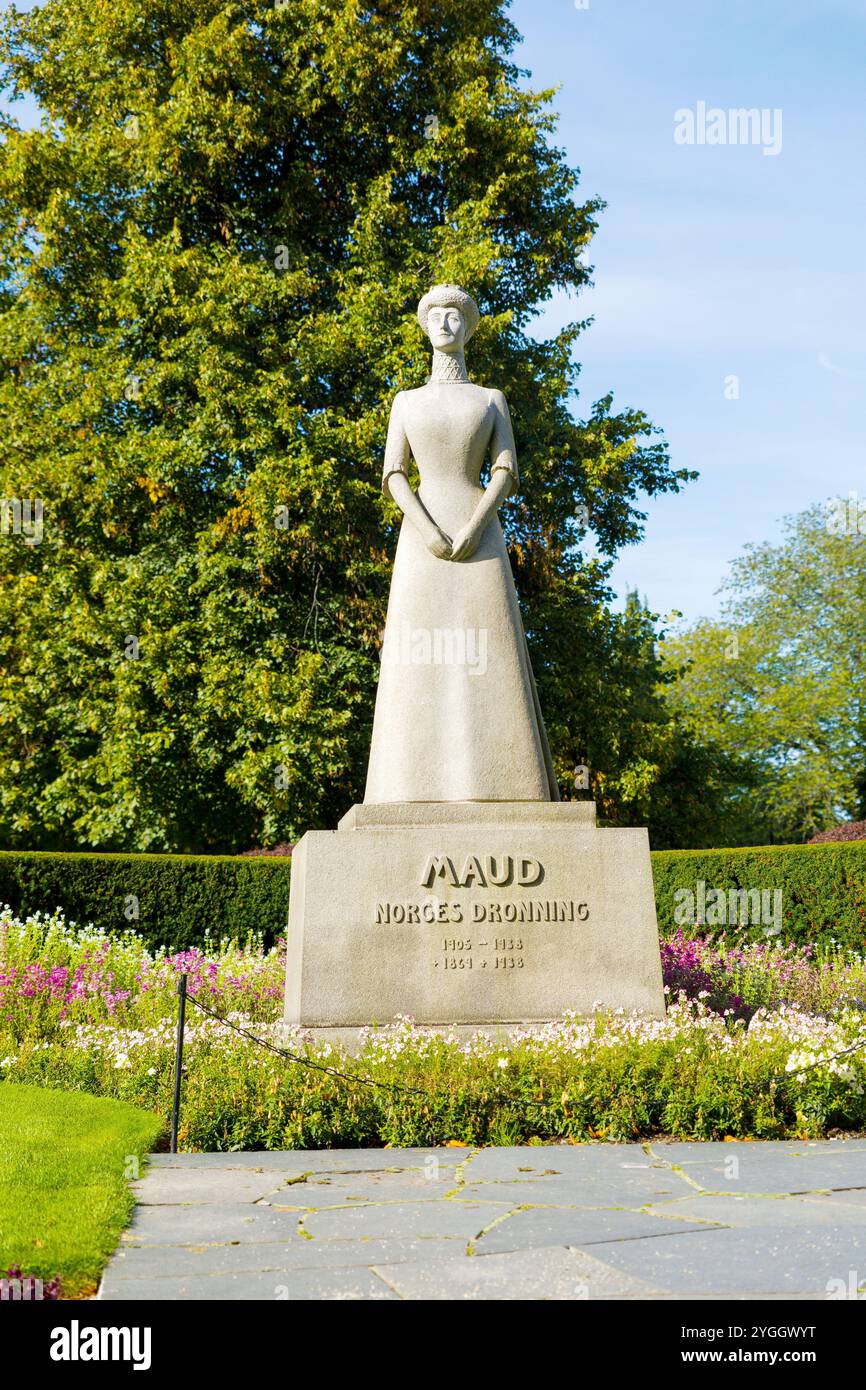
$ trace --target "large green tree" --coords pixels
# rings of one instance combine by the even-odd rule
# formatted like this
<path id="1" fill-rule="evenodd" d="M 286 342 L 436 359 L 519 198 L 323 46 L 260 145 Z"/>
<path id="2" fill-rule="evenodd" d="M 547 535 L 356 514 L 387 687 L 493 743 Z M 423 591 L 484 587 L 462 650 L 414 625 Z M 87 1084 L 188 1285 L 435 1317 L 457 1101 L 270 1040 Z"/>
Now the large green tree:
<path id="1" fill-rule="evenodd" d="M 508 540 L 564 792 L 589 748 L 594 789 L 618 788 L 610 807 L 625 819 L 642 805 L 666 757 L 664 721 L 643 720 L 630 661 L 646 651 L 645 622 L 610 614 L 606 565 L 580 557 L 588 523 L 607 557 L 642 535 L 638 498 L 681 485 L 645 415 L 600 400 L 582 423 L 574 419 L 576 322 L 546 342 L 529 336 L 532 312 L 556 290 L 577 291 L 588 282 L 585 254 L 601 204 L 577 198 L 577 175 L 554 144 L 549 93 L 531 93 L 511 57 L 517 37 L 499 0 L 293 0 L 273 6 L 258 0 L 50 0 L 37 10 L 4 18 L 0 52 L 6 86 L 36 98 L 45 116 L 36 132 L 6 122 L 0 160 L 0 496 L 44 501 L 42 543 L 8 525 L 0 541 L 0 842 L 7 845 L 238 850 L 334 821 L 361 794 L 397 513 L 379 494 L 380 459 L 391 396 L 426 379 L 426 349 L 411 312 L 421 292 L 438 279 L 462 282 L 476 294 L 485 315 L 471 351 L 472 376 L 504 388 L 512 408 L 523 476 L 522 496 L 505 508 Z"/>
<path id="2" fill-rule="evenodd" d="M 724 590 L 726 599 L 721 622 L 701 622 L 663 646 L 665 668 L 684 674 L 668 688 L 670 704 L 682 727 L 738 770 L 726 788 L 716 788 L 714 840 L 721 843 L 798 841 L 840 820 L 866 814 L 866 512 L 846 502 L 831 509 L 819 505 L 787 521 L 782 543 L 749 546 L 733 566 Z"/>

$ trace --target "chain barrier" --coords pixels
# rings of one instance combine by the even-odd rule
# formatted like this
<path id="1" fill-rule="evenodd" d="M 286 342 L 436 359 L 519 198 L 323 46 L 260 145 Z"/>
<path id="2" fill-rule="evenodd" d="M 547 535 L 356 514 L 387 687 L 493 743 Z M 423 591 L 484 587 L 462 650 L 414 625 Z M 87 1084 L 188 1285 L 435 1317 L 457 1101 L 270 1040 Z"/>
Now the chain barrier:
<path id="1" fill-rule="evenodd" d="M 178 1122 L 179 1118 L 185 1004 L 190 1003 L 200 1012 L 224 1027 L 290 1062 L 346 1082 L 402 1094 L 432 1099 L 433 1093 L 423 1087 L 415 1087 L 396 1082 L 385 1081 L 348 1072 L 290 1051 L 258 1036 L 230 1020 L 222 1017 L 202 1004 L 195 996 L 187 992 L 187 975 L 180 975 L 178 990 L 180 1001 L 178 1021 L 174 1102 L 172 1118 L 172 1152 L 176 1152 Z M 763 1090 L 781 1080 L 801 1075 L 827 1065 L 831 1062 L 866 1048 L 866 1039 L 862 1039 L 838 1052 L 798 1069 L 775 1073 L 760 1085 Z M 499 1096 L 498 1100 L 505 1104 L 530 1108 L 549 1105 L 549 1100 L 541 1099 L 535 1100 Z"/>

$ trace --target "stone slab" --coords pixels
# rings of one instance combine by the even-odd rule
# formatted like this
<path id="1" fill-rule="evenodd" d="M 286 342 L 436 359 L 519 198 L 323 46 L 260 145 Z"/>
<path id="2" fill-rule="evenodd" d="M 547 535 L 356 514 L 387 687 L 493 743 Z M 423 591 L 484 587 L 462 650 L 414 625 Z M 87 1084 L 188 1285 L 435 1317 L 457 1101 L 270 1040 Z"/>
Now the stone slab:
<path id="1" fill-rule="evenodd" d="M 596 807 L 594 802 L 529 802 L 404 802 L 355 804 L 338 822 L 338 831 L 362 829 L 384 829 L 396 827 L 430 827 L 446 825 L 519 825 L 528 824 L 596 828 Z"/>
<path id="2" fill-rule="evenodd" d="M 294 850 L 287 944 L 286 1024 L 306 1028 L 357 1028 L 408 1015 L 424 1026 L 487 1025 L 546 1022 L 569 1011 L 589 1015 L 598 1004 L 663 1016 L 664 1002 L 648 838 L 646 829 L 592 829 L 563 823 L 554 816 L 548 823 L 400 826 L 389 829 L 306 833 Z"/>
<path id="3" fill-rule="evenodd" d="M 139 1205 L 159 1206 L 197 1204 L 221 1204 L 225 1202 L 257 1202 L 270 1196 L 274 1200 L 287 1200 L 283 1194 L 290 1192 L 291 1188 L 283 1186 L 282 1173 L 244 1170 L 236 1168 L 210 1168 L 207 1186 L 202 1185 L 200 1171 L 165 1167 L 130 1185 Z"/>
<path id="4" fill-rule="evenodd" d="M 581 1209 L 571 1206 L 546 1207 L 540 1206 L 511 1211 L 506 1218 L 490 1226 L 474 1241 L 474 1251 L 479 1254 L 514 1251 L 558 1244 L 584 1246 L 613 1241 L 631 1242 L 648 1237 L 666 1237 L 674 1233 L 702 1229 L 699 1223 L 666 1218 L 640 1211 L 610 1207 Z"/>
<path id="5" fill-rule="evenodd" d="M 578 1301 L 607 1297 L 628 1298 L 651 1296 L 654 1291 L 649 1285 L 593 1258 L 582 1251 L 555 1247 L 533 1250 L 438 1261 L 434 1264 L 407 1262 L 396 1265 L 376 1264 L 376 1271 L 404 1299 L 437 1301 L 456 1300 L 535 1301 L 539 1300 Z"/>
<path id="6" fill-rule="evenodd" d="M 684 1221 L 700 1221 L 738 1228 L 765 1228 L 771 1224 L 776 1229 L 848 1225 L 866 1233 L 866 1211 L 855 1203 L 845 1203 L 826 1198 L 799 1196 L 726 1196 L 708 1193 L 670 1200 L 654 1199 L 646 1209 L 653 1214 L 678 1218 Z"/>
<path id="7" fill-rule="evenodd" d="M 687 1145 L 660 1146 L 654 1151 L 682 1170 L 688 1181 L 697 1189 L 722 1193 L 757 1193 L 782 1195 L 809 1192 L 866 1188 L 866 1152 L 861 1148 L 843 1148 L 829 1141 L 810 1147 L 794 1140 L 787 1152 L 781 1144 L 714 1144 L 709 1160 L 696 1158 Z"/>
<path id="8" fill-rule="evenodd" d="M 224 1202 L 218 1205 L 201 1204 L 181 1206 L 137 1205 L 130 1226 L 121 1239 L 125 1245 L 157 1245 L 166 1247 L 178 1245 L 205 1245 L 211 1243 L 280 1241 L 303 1240 L 298 1234 L 300 1213 L 247 1203 Z"/>
<path id="9" fill-rule="evenodd" d="M 499 1146 L 476 1150 L 465 1170 L 466 1182 L 485 1180 L 519 1181 L 523 1179 L 532 1180 L 541 1175 L 548 1176 L 550 1168 L 578 1182 L 595 1181 L 609 1178 L 620 1188 L 620 1175 L 655 1171 L 663 1176 L 669 1165 L 648 1156 L 641 1145 L 624 1143 L 598 1143 L 525 1146 Z"/>
<path id="10" fill-rule="evenodd" d="M 324 1240 L 338 1237 L 384 1239 L 430 1235 L 462 1237 L 466 1242 L 475 1241 L 496 1222 L 507 1217 L 510 1211 L 509 1205 L 492 1199 L 481 1201 L 462 1201 L 458 1199 L 447 1199 L 437 1203 L 421 1201 L 403 1201 L 321 1208 L 303 1215 L 303 1231 L 314 1240 Z"/>
<path id="11" fill-rule="evenodd" d="M 866 1271 L 866 1226 L 860 1234 L 847 1225 L 836 1227 L 775 1228 L 770 1213 L 765 1229 L 719 1227 L 649 1239 L 593 1244 L 591 1254 L 622 1271 L 689 1298 L 703 1294 L 717 1297 L 782 1295 L 827 1298 L 834 1280 L 847 1281 L 850 1271 Z"/>
<path id="12" fill-rule="evenodd" d="M 404 1171 L 355 1174 L 310 1174 L 306 1181 L 283 1189 L 268 1198 L 269 1204 L 282 1208 L 294 1207 L 307 1210 L 358 1203 L 384 1203 L 396 1201 L 414 1201 L 440 1200 L 444 1194 L 455 1189 L 456 1181 L 455 1170 L 437 1164 L 428 1175 L 421 1171 Z"/>
<path id="13" fill-rule="evenodd" d="M 308 1172 L 349 1173 L 422 1169 L 434 1158 L 439 1166 L 456 1167 L 472 1154 L 472 1149 L 468 1146 L 448 1148 L 370 1148 L 313 1150 L 257 1151 L 160 1153 L 149 1155 L 149 1167 L 160 1168 L 239 1169 L 278 1173 L 282 1182 L 291 1181 Z"/>
<path id="14" fill-rule="evenodd" d="M 370 1269 L 357 1267 L 349 1269 L 278 1269 L 267 1272 L 248 1272 L 174 1276 L 105 1281 L 99 1297 L 106 1301 L 198 1301 L 202 1300 L 249 1301 L 372 1301 L 391 1300 L 398 1297 L 382 1278 Z"/>
<path id="15" fill-rule="evenodd" d="M 277 1241 L 264 1241 L 259 1243 L 176 1246 L 167 1249 L 161 1246 L 123 1247 L 113 1259 L 109 1275 L 111 1283 L 136 1279 L 211 1274 L 229 1274 L 287 1269 L 349 1268 L 465 1257 L 466 1241 L 463 1237 L 421 1236 L 407 1237 Z"/>
<path id="16" fill-rule="evenodd" d="M 782 1157 L 786 1161 L 805 1159 L 845 1156 L 853 1161 L 859 1160 L 866 1173 L 866 1138 L 846 1135 L 842 1138 L 814 1140 L 731 1140 L 702 1142 L 654 1140 L 647 1148 L 657 1160 L 686 1167 L 695 1163 L 706 1163 L 715 1158 L 725 1160 L 733 1153 L 752 1156 L 757 1160 Z"/>
<path id="17" fill-rule="evenodd" d="M 492 1180 L 477 1182 L 468 1179 L 460 1190 L 467 1197 L 508 1202 L 515 1207 L 529 1205 L 562 1208 L 598 1209 L 627 1206 L 636 1209 L 650 1204 L 676 1200 L 683 1187 L 675 1178 L 657 1174 L 649 1181 L 641 1175 L 628 1174 L 609 1181 L 593 1178 L 577 1184 L 572 1176 L 538 1178 L 511 1182 Z"/>
<path id="18" fill-rule="evenodd" d="M 866 1189 L 847 1189 L 843 1188 L 826 1194 L 809 1193 L 797 1199 L 814 1205 L 816 1209 L 831 1209 L 837 1207 L 842 1209 L 851 1208 L 859 1209 L 864 1220 L 866 1219 Z"/>

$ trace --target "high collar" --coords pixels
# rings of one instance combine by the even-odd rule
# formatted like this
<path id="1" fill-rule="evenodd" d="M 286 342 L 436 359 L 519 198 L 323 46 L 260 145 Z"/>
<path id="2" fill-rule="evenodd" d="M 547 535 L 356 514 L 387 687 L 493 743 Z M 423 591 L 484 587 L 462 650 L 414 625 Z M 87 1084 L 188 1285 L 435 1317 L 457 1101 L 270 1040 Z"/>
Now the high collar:
<path id="1" fill-rule="evenodd" d="M 469 380 L 463 352 L 450 354 L 438 350 L 434 348 L 429 383 L 444 384 L 468 384 Z"/>

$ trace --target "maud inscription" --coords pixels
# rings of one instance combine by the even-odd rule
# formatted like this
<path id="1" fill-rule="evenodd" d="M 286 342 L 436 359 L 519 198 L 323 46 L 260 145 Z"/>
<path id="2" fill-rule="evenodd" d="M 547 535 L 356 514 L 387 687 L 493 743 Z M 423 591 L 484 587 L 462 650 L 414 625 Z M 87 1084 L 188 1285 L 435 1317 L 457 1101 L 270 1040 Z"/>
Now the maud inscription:
<path id="1" fill-rule="evenodd" d="M 470 898 L 456 897 L 441 898 L 431 891 L 440 888 L 479 890 L 490 889 L 526 889 L 536 887 L 544 881 L 545 869 L 539 859 L 526 855 L 468 856 L 458 862 L 446 855 L 432 854 L 426 859 L 418 883 L 428 893 L 423 899 L 379 901 L 376 905 L 376 925 L 492 925 L 513 926 L 531 923 L 570 923 L 587 921 L 589 914 L 588 904 L 567 898 L 544 897 L 512 892 L 508 896 L 483 898 L 474 891 Z M 489 944 L 486 939 L 479 944 L 487 948 L 506 939 L 494 937 Z"/>
<path id="2" fill-rule="evenodd" d="M 421 879 L 421 886 L 430 889 L 439 880 L 454 887 L 486 886 L 505 887 L 515 884 L 522 887 L 538 885 L 544 879 L 544 868 L 537 859 L 527 856 L 467 856 L 459 870 L 449 856 L 431 855 L 426 862 Z"/>

